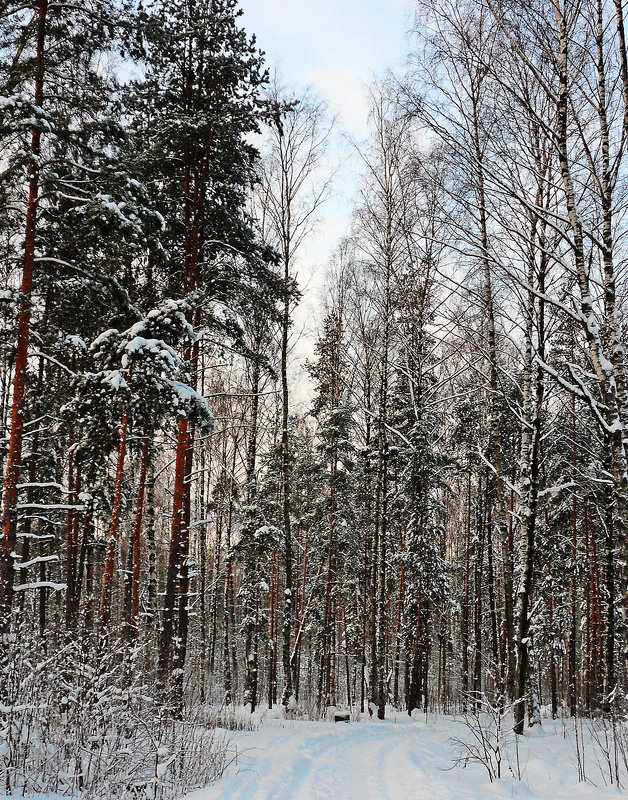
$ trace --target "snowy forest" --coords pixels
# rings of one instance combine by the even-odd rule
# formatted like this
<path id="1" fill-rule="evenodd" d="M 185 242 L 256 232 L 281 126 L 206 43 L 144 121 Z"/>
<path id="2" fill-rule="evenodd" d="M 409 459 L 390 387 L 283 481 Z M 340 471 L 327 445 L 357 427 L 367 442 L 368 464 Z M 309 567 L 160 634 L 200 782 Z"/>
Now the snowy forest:
<path id="1" fill-rule="evenodd" d="M 294 86 L 267 61 L 235 0 L 0 0 L 0 457 L 3 485 L 0 566 L 0 794 L 171 798 L 216 779 L 227 765 L 222 731 L 246 727 L 263 710 L 284 719 L 323 720 L 331 707 L 374 721 L 394 714 L 502 715 L 516 742 L 547 719 L 599 719 L 623 727 L 628 709 L 628 377 L 625 352 L 628 246 L 628 55 L 622 0 L 418 0 L 410 11 L 406 68 L 374 79 L 368 88 L 369 137 L 344 142 L 335 111 L 314 88 Z M 350 221 L 329 262 L 319 264 L 311 286 L 300 280 L 302 266 L 344 169 L 360 172 Z M 609 774 L 617 782 L 628 752 L 625 732 Z M 306 294 L 315 295 L 315 315 L 301 311 Z"/>

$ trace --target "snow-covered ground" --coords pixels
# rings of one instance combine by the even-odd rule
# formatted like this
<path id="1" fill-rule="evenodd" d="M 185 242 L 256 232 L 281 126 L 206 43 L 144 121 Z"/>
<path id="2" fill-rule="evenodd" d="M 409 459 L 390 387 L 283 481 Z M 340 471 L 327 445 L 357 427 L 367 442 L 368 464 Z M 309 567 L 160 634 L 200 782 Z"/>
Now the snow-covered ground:
<path id="1" fill-rule="evenodd" d="M 507 734 L 500 780 L 490 781 L 487 771 L 481 764 L 454 765 L 452 759 L 452 739 L 472 740 L 472 734 L 461 720 L 438 716 L 413 720 L 401 713 L 386 721 L 368 720 L 349 724 L 273 719 L 265 720 L 258 731 L 233 734 L 234 759 L 225 776 L 215 785 L 188 795 L 185 800 L 502 800 L 539 798 L 543 800 L 600 800 L 619 797 L 617 787 L 609 784 L 600 750 L 590 741 L 585 745 L 584 758 L 585 781 L 579 781 L 573 722 L 569 720 L 544 723 L 543 729 L 527 735 L 518 745 L 518 763 L 522 780 L 517 780 L 517 753 L 511 736 Z M 586 723 L 580 727 L 586 743 L 591 734 Z"/>

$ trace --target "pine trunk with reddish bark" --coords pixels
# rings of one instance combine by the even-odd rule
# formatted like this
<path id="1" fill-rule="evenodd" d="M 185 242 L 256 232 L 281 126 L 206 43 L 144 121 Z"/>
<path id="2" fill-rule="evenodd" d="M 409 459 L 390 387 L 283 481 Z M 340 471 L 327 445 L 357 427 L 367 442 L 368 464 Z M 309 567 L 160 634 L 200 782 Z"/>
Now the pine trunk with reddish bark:
<path id="1" fill-rule="evenodd" d="M 0 640 L 10 629 L 15 577 L 14 562 L 17 526 L 19 472 L 21 466 L 24 429 L 24 406 L 31 314 L 31 298 L 33 283 L 40 175 L 41 129 L 34 125 L 31 135 L 31 158 L 29 166 L 29 191 L 26 220 L 22 277 L 20 290 L 21 294 L 15 358 L 9 446 L 4 482 L 4 492 L 2 522 L 2 546 L 0 552 Z M 48 0 L 40 0 L 38 8 L 34 103 L 38 107 L 43 107 L 44 61 Z"/>

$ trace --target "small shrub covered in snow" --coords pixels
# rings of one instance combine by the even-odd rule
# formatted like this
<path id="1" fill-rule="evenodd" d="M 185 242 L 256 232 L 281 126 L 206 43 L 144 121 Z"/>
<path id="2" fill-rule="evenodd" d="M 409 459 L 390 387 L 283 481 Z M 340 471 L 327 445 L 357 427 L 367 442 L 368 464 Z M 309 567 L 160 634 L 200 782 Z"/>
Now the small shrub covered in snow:
<path id="1" fill-rule="evenodd" d="M 49 655 L 42 654 L 40 641 L 23 646 L 10 668 L 9 680 L 12 702 L 0 708 L 0 793 L 29 796 L 49 793 L 95 800 L 142 798 L 149 800 L 170 800 L 190 789 L 211 783 L 222 774 L 229 758 L 228 740 L 224 732 L 216 730 L 221 721 L 189 708 L 185 721 L 172 719 L 142 667 L 146 655 L 140 647 L 130 648 L 124 644 L 103 648 L 93 638 L 73 639 L 51 650 Z"/>

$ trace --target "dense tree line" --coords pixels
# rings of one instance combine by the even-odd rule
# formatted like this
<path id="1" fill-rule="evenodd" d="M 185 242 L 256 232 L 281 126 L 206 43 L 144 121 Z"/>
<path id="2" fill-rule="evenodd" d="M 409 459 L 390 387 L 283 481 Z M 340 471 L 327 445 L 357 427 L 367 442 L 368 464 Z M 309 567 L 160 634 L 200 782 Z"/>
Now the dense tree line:
<path id="1" fill-rule="evenodd" d="M 370 88 L 370 137 L 352 148 L 362 178 L 351 225 L 327 268 L 318 328 L 305 375 L 292 368 L 299 265 L 333 181 L 328 148 L 335 124 L 328 110 L 311 91 L 294 95 L 268 76 L 260 50 L 241 26 L 236 0 L 157 0 L 136 6 L 108 0 L 5 2 L 0 7 L 0 237 L 2 249 L 0 407 L 3 484 L 0 565 L 0 736 L 14 748 L 39 675 L 48 675 L 47 703 L 64 724 L 90 709 L 89 683 L 99 675 L 112 701 L 146 703 L 158 720 L 189 720 L 200 707 L 283 707 L 286 714 L 323 714 L 327 706 L 346 705 L 385 717 L 387 707 L 450 712 L 491 705 L 514 710 L 516 732 L 550 715 L 624 712 L 627 638 L 625 284 L 626 149 L 628 133 L 628 60 L 621 2 L 554 0 L 418 4 L 409 70 Z M 2 765 L 7 785 L 24 783 L 16 756 Z M 304 380 L 313 388 L 305 411 L 294 401 Z M 87 783 L 89 769 L 75 767 L 69 782 Z"/>

